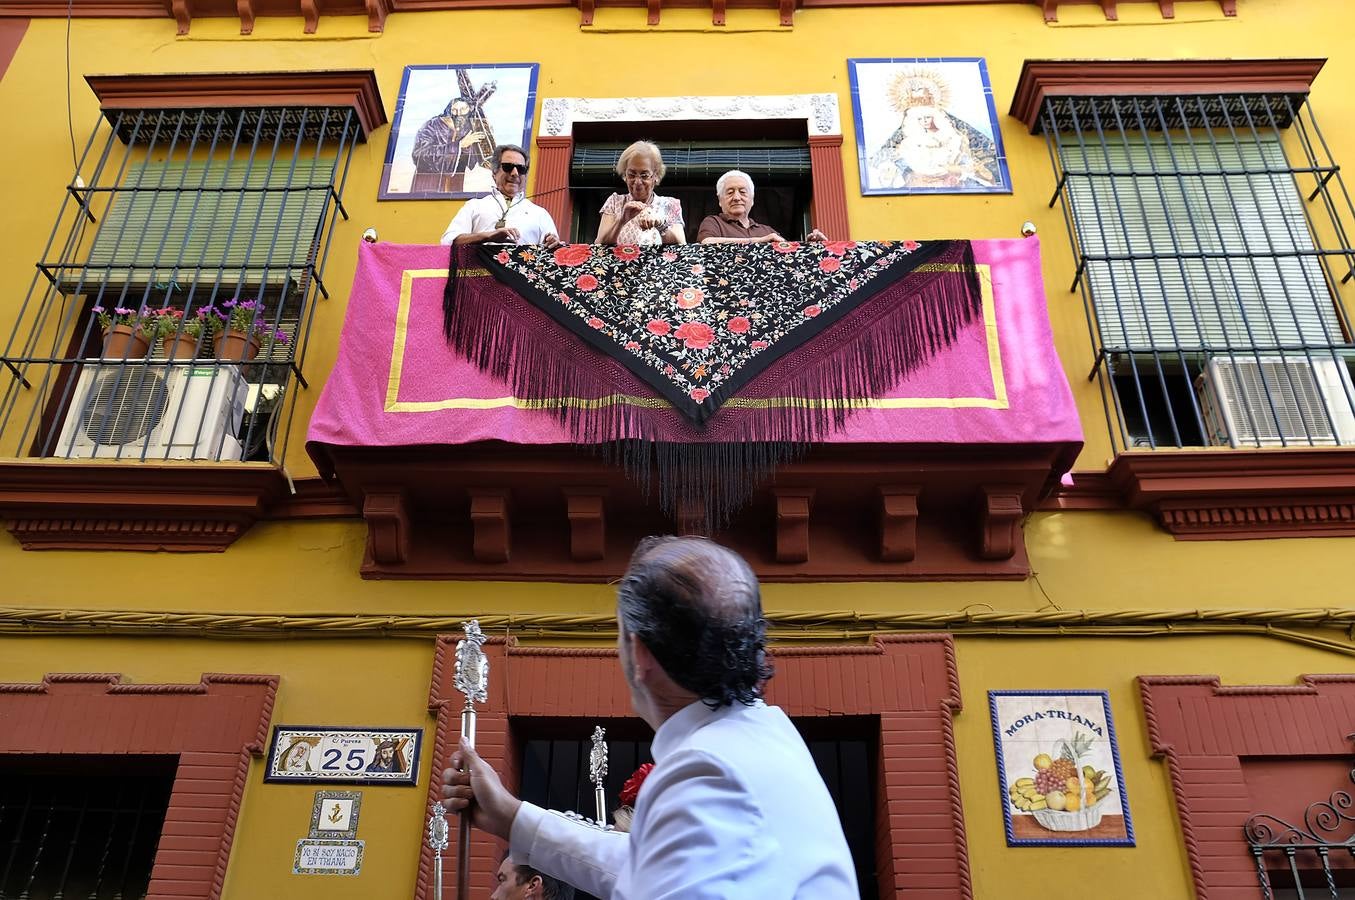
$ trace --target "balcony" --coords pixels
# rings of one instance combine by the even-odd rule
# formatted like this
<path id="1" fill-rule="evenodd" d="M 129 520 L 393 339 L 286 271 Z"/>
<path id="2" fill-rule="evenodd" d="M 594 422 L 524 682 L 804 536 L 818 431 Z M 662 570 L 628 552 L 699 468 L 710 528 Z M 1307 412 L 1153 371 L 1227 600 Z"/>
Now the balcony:
<path id="1" fill-rule="evenodd" d="M 481 268 L 474 298 L 454 308 L 453 332 L 494 332 L 496 315 L 540 339 L 530 353 L 499 335 L 479 366 L 444 340 L 443 293 L 448 265 L 447 248 L 380 244 L 363 245 L 336 364 L 311 421 L 307 447 L 322 473 L 335 480 L 367 522 L 369 535 L 362 570 L 364 577 L 603 581 L 620 575 L 636 537 L 655 532 L 709 532 L 743 551 L 767 580 L 861 580 L 1022 579 L 1030 573 L 1020 524 L 1070 467 L 1083 438 L 1066 379 L 1052 345 L 1040 272 L 1038 240 L 972 241 L 981 298 L 972 316 L 900 378 L 784 452 L 770 471 L 748 463 L 747 447 L 788 434 L 774 410 L 804 410 L 824 401 L 781 391 L 762 374 L 732 394 L 720 410 L 700 424 L 676 412 L 677 401 L 648 385 L 593 341 L 569 331 Z M 737 499 L 727 517 L 715 516 L 693 466 L 719 481 L 734 464 Z M 881 340 L 844 317 L 805 344 L 811 356 L 818 340 L 852 353 L 851 343 Z M 571 365 L 610 377 L 555 394 L 523 389 L 535 380 L 557 384 Z M 672 299 L 636 298 L 637 321 L 673 318 Z M 703 254 L 707 273 L 730 260 L 713 255 L 729 248 L 687 247 L 682 258 Z M 632 412 L 610 418 L 601 411 L 619 404 Z"/>

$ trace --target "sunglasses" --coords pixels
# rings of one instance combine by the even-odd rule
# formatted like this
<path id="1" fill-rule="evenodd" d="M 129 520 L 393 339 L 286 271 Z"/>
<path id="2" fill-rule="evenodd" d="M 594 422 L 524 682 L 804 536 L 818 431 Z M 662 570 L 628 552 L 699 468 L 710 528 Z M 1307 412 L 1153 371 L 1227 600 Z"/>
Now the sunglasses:
<path id="1" fill-rule="evenodd" d="M 522 175 L 528 174 L 528 165 L 524 164 L 508 163 L 500 162 L 499 167 L 500 171 L 507 173 L 511 173 L 515 172 Z"/>

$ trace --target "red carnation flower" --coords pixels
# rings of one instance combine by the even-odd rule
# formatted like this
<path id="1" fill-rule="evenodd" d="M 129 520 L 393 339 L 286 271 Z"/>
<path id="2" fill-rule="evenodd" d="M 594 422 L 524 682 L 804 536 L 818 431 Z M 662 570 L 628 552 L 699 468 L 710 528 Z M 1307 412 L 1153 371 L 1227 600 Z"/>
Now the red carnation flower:
<path id="1" fill-rule="evenodd" d="M 855 241 L 826 241 L 823 244 L 825 251 L 834 256 L 841 256 L 858 246 Z"/>
<path id="2" fill-rule="evenodd" d="M 587 319 L 587 324 L 594 329 L 601 329 L 605 323 L 599 318 L 594 316 Z"/>
<path id="3" fill-rule="evenodd" d="M 590 274 L 583 274 L 577 278 L 575 284 L 578 289 L 584 291 L 594 291 L 598 286 L 598 281 L 596 277 Z"/>
<path id="4" fill-rule="evenodd" d="M 706 349 L 715 339 L 716 335 L 711 326 L 701 322 L 685 322 L 674 332 L 674 336 L 683 340 L 686 349 Z"/>
<path id="5" fill-rule="evenodd" d="M 750 321 L 747 317 L 741 316 L 737 316 L 729 319 L 726 326 L 731 333 L 742 334 L 748 332 L 750 328 Z"/>
<path id="6" fill-rule="evenodd" d="M 654 763 L 644 763 L 624 783 L 619 795 L 619 799 L 622 805 L 633 807 L 638 800 L 638 794 L 644 782 L 654 767 Z"/>
<path id="7" fill-rule="evenodd" d="M 671 329 L 671 324 L 665 321 L 654 319 L 647 322 L 647 329 L 653 334 L 660 336 L 664 336 L 668 335 Z"/>
<path id="8" fill-rule="evenodd" d="M 591 246 L 586 244 L 569 244 L 554 250 L 553 258 L 557 265 L 568 267 L 581 265 L 591 257 Z"/>
<path id="9" fill-rule="evenodd" d="M 688 393 L 691 399 L 698 403 L 704 402 L 710 395 L 710 392 L 704 388 L 694 388 Z"/>
<path id="10" fill-rule="evenodd" d="M 815 304 L 808 307 L 803 310 L 803 314 L 807 317 L 817 317 L 822 311 L 819 305 Z"/>
<path id="11" fill-rule="evenodd" d="M 838 271 L 842 265 L 838 258 L 830 256 L 821 260 L 819 266 L 822 272 L 826 273 L 830 273 Z"/>
<path id="12" fill-rule="evenodd" d="M 799 249 L 799 243 L 791 241 L 772 242 L 773 249 L 781 253 L 792 253 Z"/>
<path id="13" fill-rule="evenodd" d="M 615 257 L 624 261 L 632 261 L 640 256 L 641 252 L 638 246 L 631 244 L 622 244 L 613 248 L 612 252 Z"/>

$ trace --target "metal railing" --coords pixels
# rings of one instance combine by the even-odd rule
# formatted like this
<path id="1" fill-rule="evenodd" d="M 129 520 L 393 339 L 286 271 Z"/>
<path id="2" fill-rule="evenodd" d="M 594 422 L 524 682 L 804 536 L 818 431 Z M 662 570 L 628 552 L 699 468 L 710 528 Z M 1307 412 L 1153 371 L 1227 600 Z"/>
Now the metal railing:
<path id="1" fill-rule="evenodd" d="M 305 388 L 305 349 L 318 297 L 329 296 L 321 275 L 336 222 L 346 214 L 341 199 L 360 125 L 350 107 L 271 107 L 236 109 L 153 109 L 110 111 L 98 119 L 77 165 L 26 295 L 17 309 L 0 362 L 0 455 L 131 460 L 280 461 L 298 387 Z"/>
<path id="2" fill-rule="evenodd" d="M 1355 389 L 1350 372 L 1355 356 L 1350 317 L 1340 295 L 1355 274 L 1355 255 L 1345 221 L 1355 218 L 1355 207 L 1306 96 L 1283 94 L 1050 97 L 1040 119 L 1057 183 L 1050 207 L 1060 200 L 1077 267 L 1071 290 L 1082 293 L 1095 361 L 1088 377 L 1101 385 L 1111 439 L 1116 449 L 1206 446 L 1311 446 L 1355 443 Z"/>
<path id="3" fill-rule="evenodd" d="M 1314 802 L 1306 808 L 1301 827 L 1271 814 L 1258 814 L 1248 819 L 1243 829 L 1257 872 L 1259 886 L 1264 900 L 1351 900 L 1355 895 L 1355 820 L 1355 800 L 1348 791 L 1338 790 L 1325 800 Z M 1355 770 L 1350 777 L 1355 782 Z"/>

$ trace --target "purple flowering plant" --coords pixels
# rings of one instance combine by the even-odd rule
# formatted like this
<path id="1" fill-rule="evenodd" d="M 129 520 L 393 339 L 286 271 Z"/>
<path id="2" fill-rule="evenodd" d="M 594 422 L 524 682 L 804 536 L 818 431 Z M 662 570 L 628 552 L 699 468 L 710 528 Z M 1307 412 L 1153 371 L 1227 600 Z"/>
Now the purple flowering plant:
<path id="1" fill-rule="evenodd" d="M 99 323 L 102 330 L 106 333 L 116 326 L 121 325 L 131 326 L 135 331 L 144 333 L 148 337 L 153 335 L 155 331 L 155 315 L 146 313 L 142 310 L 125 307 L 118 307 L 110 308 L 102 306 L 94 306 L 91 311 Z"/>
<path id="2" fill-rule="evenodd" d="M 237 298 L 222 302 L 219 308 L 208 307 L 198 313 L 212 320 L 212 332 L 217 333 L 228 331 L 235 331 L 255 337 L 262 344 L 270 342 L 278 344 L 286 344 L 290 342 L 290 335 L 281 328 L 273 328 L 265 321 L 265 308 L 263 302 L 253 298 Z"/>

